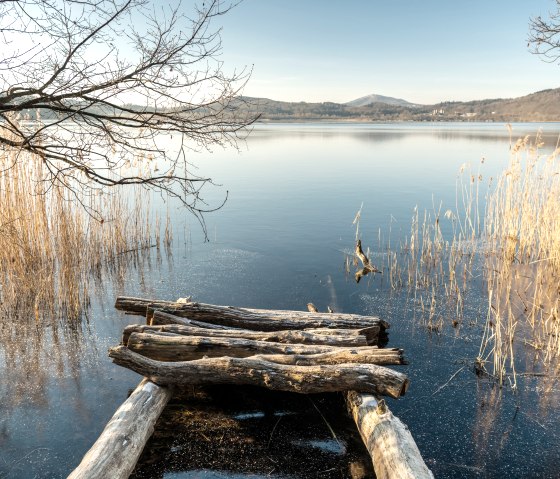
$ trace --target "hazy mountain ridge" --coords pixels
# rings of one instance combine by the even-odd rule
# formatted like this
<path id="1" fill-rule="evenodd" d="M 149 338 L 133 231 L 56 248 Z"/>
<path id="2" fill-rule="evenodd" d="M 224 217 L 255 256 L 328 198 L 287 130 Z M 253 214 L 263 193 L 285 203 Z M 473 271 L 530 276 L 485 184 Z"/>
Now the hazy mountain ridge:
<path id="1" fill-rule="evenodd" d="M 560 121 L 560 88 L 541 91 L 517 98 L 505 99 L 492 99 L 463 102 L 443 102 L 431 105 L 416 105 L 403 100 L 407 104 L 392 104 L 381 102 L 375 102 L 360 106 L 354 106 L 350 104 L 367 97 L 344 104 L 329 102 L 316 103 L 296 102 L 285 102 L 262 98 L 244 98 L 251 112 L 260 114 L 260 120 L 279 121 L 315 121 L 319 120 L 378 121 L 495 121 L 499 122 L 546 121 Z"/>
<path id="2" fill-rule="evenodd" d="M 259 116 L 260 121 L 352 121 L 375 122 L 400 121 L 485 121 L 508 122 L 533 122 L 560 121 L 560 88 L 539 91 L 522 97 L 508 99 L 492 99 L 464 102 L 443 102 L 431 105 L 419 105 L 398 99 L 393 104 L 382 102 L 366 103 L 370 98 L 392 98 L 379 95 L 370 95 L 344 104 L 331 102 L 312 103 L 300 102 L 284 102 L 264 98 L 240 97 L 225 108 L 227 115 L 238 115 Z M 84 109 L 90 113 L 101 112 L 114 114 L 118 116 L 132 116 L 134 113 L 125 113 L 104 107 L 93 106 Z M 46 120 L 61 119 L 57 113 L 49 110 L 40 110 L 40 117 Z M 39 113 L 35 110 L 23 110 L 22 119 L 36 120 Z M 154 107 L 148 108 L 136 105 L 128 105 L 129 110 L 138 112 L 154 111 Z M 212 106 L 210 105 L 191 114 L 204 115 Z M 216 104 L 216 110 L 222 108 Z M 356 106 L 357 103 L 367 104 Z M 75 119 L 80 120 L 79 114 Z"/>
<path id="3" fill-rule="evenodd" d="M 344 103 L 344 105 L 359 107 L 363 106 L 367 106 L 374 103 L 384 103 L 390 105 L 415 107 L 420 105 L 413 104 L 403 99 L 391 97 L 375 94 L 371 94 L 348 102 Z"/>

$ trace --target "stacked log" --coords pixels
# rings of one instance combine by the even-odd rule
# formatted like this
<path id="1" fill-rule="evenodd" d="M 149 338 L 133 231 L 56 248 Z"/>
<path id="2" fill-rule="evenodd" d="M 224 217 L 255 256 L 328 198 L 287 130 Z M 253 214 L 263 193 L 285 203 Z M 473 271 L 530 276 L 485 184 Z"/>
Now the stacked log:
<path id="1" fill-rule="evenodd" d="M 227 306 L 220 306 L 195 302 L 185 303 L 158 301 L 127 297 L 118 297 L 114 307 L 128 313 L 146 315 L 150 309 L 162 311 L 173 315 L 216 325 L 262 331 L 297 330 L 316 328 L 343 329 L 354 329 L 358 325 L 365 327 L 378 327 L 383 331 L 389 327 L 388 323 L 375 317 L 338 313 L 323 313 L 296 311 L 252 309 Z"/>
<path id="2" fill-rule="evenodd" d="M 211 305 L 184 300 L 174 302 L 125 297 L 118 297 L 115 307 L 130 314 L 145 315 L 147 323 L 128 326 L 124 329 L 121 344 L 108 350 L 113 362 L 137 372 L 151 382 L 140 384 L 140 390 L 150 384 L 157 393 L 159 413 L 169 398 L 170 390 L 176 387 L 210 384 L 256 385 L 272 389 L 306 394 L 339 391 L 348 392 L 348 404 L 360 432 L 374 460 L 377 477 L 413 477 L 406 471 L 418 469 L 420 477 L 431 477 L 411 437 L 407 437 L 396 418 L 388 413 L 380 419 L 379 408 L 374 411 L 369 407 L 378 395 L 398 398 L 406 393 L 409 382 L 406 375 L 385 366 L 405 364 L 402 350 L 395 348 L 378 348 L 377 343 L 390 325 L 376 317 L 337 313 L 319 313 L 313 305 L 308 305 L 309 312 L 253 309 Z M 100 439 L 84 459 L 87 468 L 95 472 L 91 475 L 75 473 L 74 477 L 97 477 L 94 465 L 102 451 L 109 456 L 107 445 L 114 436 L 114 424 L 121 420 L 117 413 Z M 400 454 L 392 451 L 386 462 L 376 459 L 393 439 L 406 441 L 406 453 Z M 112 471 L 111 477 L 126 477 L 131 470 L 128 461 L 119 473 Z M 148 436 L 153 426 L 153 422 L 138 432 L 139 437 Z M 393 466 L 393 461 L 406 463 L 401 467 Z"/>
<path id="3" fill-rule="evenodd" d="M 149 381 L 145 378 L 115 413 L 97 440 L 78 466 L 68 477 L 68 479 L 90 479 L 101 478 L 124 479 L 130 476 L 147 441 L 153 433 L 156 422 L 172 395 L 172 389 L 158 386 Z"/>

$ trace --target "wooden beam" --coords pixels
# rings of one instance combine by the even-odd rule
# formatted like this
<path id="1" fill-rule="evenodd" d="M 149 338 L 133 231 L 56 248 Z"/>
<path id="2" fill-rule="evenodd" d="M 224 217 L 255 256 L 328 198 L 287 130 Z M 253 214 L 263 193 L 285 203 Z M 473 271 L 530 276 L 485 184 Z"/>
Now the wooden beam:
<path id="1" fill-rule="evenodd" d="M 69 479 L 95 479 L 100 478 L 125 479 L 130 476 L 147 441 L 152 434 L 157 420 L 172 395 L 172 389 L 160 386 L 144 379 L 125 402 L 117 410 L 95 443 L 86 454 L 77 468 L 70 474 Z"/>
<path id="2" fill-rule="evenodd" d="M 221 357 L 179 362 L 165 362 L 153 360 L 136 353 L 122 345 L 109 349 L 109 355 L 115 364 L 128 368 L 148 378 L 157 384 L 164 385 L 236 384 L 255 385 L 273 389 L 307 394 L 311 393 L 353 390 L 397 397 L 404 395 L 408 387 L 408 380 L 406 375 L 381 366 L 370 364 L 353 364 L 306 366 L 291 366 L 273 363 L 262 359 Z"/>
<path id="3" fill-rule="evenodd" d="M 383 401 L 379 401 L 373 396 L 369 394 L 361 394 L 355 391 L 349 391 L 347 395 L 347 403 L 350 413 L 355 421 L 361 436 L 371 456 L 377 479 L 433 479 L 433 475 L 426 465 L 408 428 L 396 417 L 392 414 Z"/>

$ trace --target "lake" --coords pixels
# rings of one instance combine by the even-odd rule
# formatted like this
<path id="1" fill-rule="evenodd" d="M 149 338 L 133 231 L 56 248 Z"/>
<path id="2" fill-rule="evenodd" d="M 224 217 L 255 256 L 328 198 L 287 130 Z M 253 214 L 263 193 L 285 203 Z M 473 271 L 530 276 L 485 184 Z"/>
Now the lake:
<path id="1" fill-rule="evenodd" d="M 352 220 L 361 207 L 359 234 L 365 247 L 372 247 L 372 262 L 382 261 L 383 245 L 396 243 L 408 234 L 413 211 L 455 209 L 462 165 L 481 176 L 484 185 L 508 164 L 510 144 L 518 137 L 542 131 L 545 152 L 553 151 L 559 138 L 560 124 L 514 124 L 512 138 L 505 125 L 492 123 L 294 124 L 258 124 L 239 151 L 225 150 L 194 154 L 190 159 L 200 176 L 208 176 L 223 186 L 205 188 L 203 197 L 212 205 L 219 205 L 228 191 L 228 199 L 223 208 L 206 216 L 208 243 L 196 221 L 175 205 L 168 205 L 175 238 L 170 256 L 151 251 L 144 262 L 117 283 L 107 282 L 93 292 L 90 310 L 83 323 L 38 330 L 32 319 L 0 324 L 0 478 L 65 477 L 77 464 L 140 377 L 111 363 L 105 351 L 119 342 L 123 326 L 142 320 L 113 309 L 116 294 L 173 300 L 190 295 L 199 302 L 260 308 L 305 310 L 309 301 L 323 311 L 329 306 L 340 312 L 377 315 L 391 323 L 388 346 L 403 348 L 411 364 L 398 368 L 408 374 L 412 383 L 405 398 L 388 401 L 392 411 L 408 425 L 429 467 L 441 478 L 510 477 L 557 478 L 560 474 L 560 388 L 557 377 L 534 376 L 531 349 L 524 347 L 517 392 L 475 375 L 472 365 L 478 353 L 487 307 L 482 288 L 471 290 L 465 299 L 464 317 L 459 328 L 452 327 L 452 317 L 445 317 L 440 331 L 429 330 L 421 319 L 418 304 L 405 290 L 390 289 L 386 275 L 369 276 L 357 284 L 344 263 L 354 247 L 357 229 Z M 338 394 L 308 398 L 237 388 L 213 388 L 190 392 L 167 409 L 133 477 L 199 478 L 324 477 L 360 477 L 360 466 L 368 473 L 367 459 Z"/>

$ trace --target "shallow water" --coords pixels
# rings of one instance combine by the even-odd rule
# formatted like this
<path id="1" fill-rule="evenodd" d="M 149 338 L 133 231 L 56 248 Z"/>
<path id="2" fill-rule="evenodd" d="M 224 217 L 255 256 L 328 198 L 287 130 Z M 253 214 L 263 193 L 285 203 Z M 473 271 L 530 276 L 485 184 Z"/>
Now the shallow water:
<path id="1" fill-rule="evenodd" d="M 352 249 L 356 232 L 351 220 L 363 202 L 360 230 L 364 246 L 377 246 L 380 228 L 385 242 L 408 232 L 414 206 L 454 208 L 459 168 L 466 162 L 488 179 L 507 163 L 510 138 L 505 125 L 483 124 L 302 125 L 258 125 L 241 152 L 220 151 L 191 158 L 202 175 L 209 175 L 224 188 L 207 191 L 206 199 L 218 203 L 229 189 L 229 199 L 224 208 L 206 217 L 210 242 L 206 244 L 199 227 L 180 210 L 172 208 L 175 242 L 171 257 L 152 258 L 117 284 L 107 281 L 93 299 L 88 322 L 71 328 L 60 326 L 38 330 L 32 320 L 2 321 L 0 334 L 0 478 L 64 477 L 76 466 L 117 408 L 139 381 L 138 375 L 111 364 L 106 355 L 107 348 L 118 343 L 123 326 L 141 320 L 112 309 L 116 294 L 172 299 L 189 295 L 200 302 L 275 309 L 304 309 L 310 300 L 322 311 L 329 305 L 342 312 L 378 315 L 391 323 L 389 346 L 403 347 L 411 364 L 402 367 L 412 380 L 407 396 L 388 405 L 409 427 L 435 477 L 559 477 L 560 438 L 557 432 L 560 386 L 557 379 L 526 375 L 519 378 L 517 394 L 475 375 L 471 365 L 479 350 L 481 328 L 487 311 L 479 290 L 471 289 L 465 303 L 465 315 L 458 328 L 452 327 L 452 308 L 448 310 L 440 333 L 426 329 L 413 294 L 389 291 L 386 276 L 366 277 L 358 285 L 344 270 L 345 252 Z M 368 467 L 366 454 L 344 413 L 344 406 L 336 394 L 317 398 L 316 404 L 333 429 L 338 441 L 306 397 L 219 388 L 191 392 L 193 397 L 174 402 L 165 413 L 136 471 L 136 477 L 204 478 L 311 477 L 356 477 Z M 556 145 L 560 124 L 542 125 L 548 151 Z M 527 348 L 520 372 L 533 373 L 532 351 Z M 513 125 L 515 135 L 537 132 L 538 125 Z"/>

